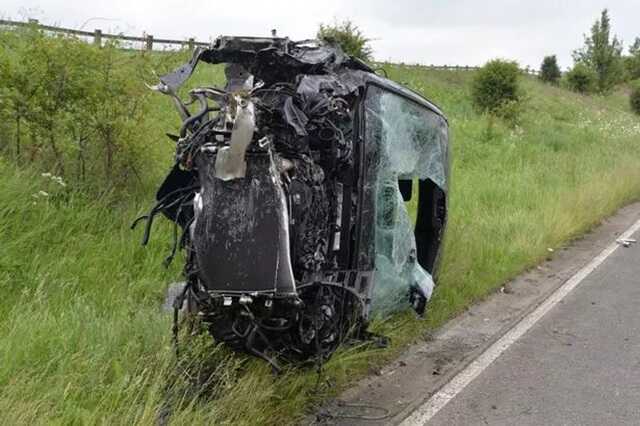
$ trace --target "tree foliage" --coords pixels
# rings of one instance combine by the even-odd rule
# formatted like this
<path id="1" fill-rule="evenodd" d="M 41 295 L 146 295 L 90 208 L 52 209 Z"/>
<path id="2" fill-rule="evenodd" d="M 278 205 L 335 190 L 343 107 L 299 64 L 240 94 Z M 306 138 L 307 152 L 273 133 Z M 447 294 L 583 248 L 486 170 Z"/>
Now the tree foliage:
<path id="1" fill-rule="evenodd" d="M 517 63 L 513 61 L 507 61 L 496 59 L 490 61 L 480 68 L 474 77 L 472 84 L 472 97 L 473 103 L 477 110 L 501 117 L 514 122 L 519 114 L 520 106 L 524 96 L 519 84 L 519 78 L 521 73 Z"/>
<path id="2" fill-rule="evenodd" d="M 640 37 L 637 37 L 634 42 L 629 48 L 629 55 L 625 59 L 625 64 L 627 69 L 627 73 L 630 80 L 640 79 Z"/>
<path id="3" fill-rule="evenodd" d="M 540 80 L 553 84 L 558 84 L 561 77 L 561 72 L 559 67 L 557 61 L 556 55 L 552 55 L 544 57 L 540 70 Z"/>
<path id="4" fill-rule="evenodd" d="M 640 80 L 639 80 L 632 86 L 632 90 L 630 96 L 630 104 L 631 108 L 636 114 L 640 115 Z"/>
<path id="5" fill-rule="evenodd" d="M 331 24 L 320 24 L 317 34 L 317 38 L 333 44 L 338 44 L 342 49 L 346 53 L 357 58 L 367 61 L 372 59 L 372 49 L 370 46 L 371 39 L 367 38 L 355 24 L 349 20 L 345 20 Z"/>
<path id="6" fill-rule="evenodd" d="M 604 9 L 601 14 L 601 16 L 592 26 L 590 35 L 585 35 L 584 46 L 580 49 L 573 52 L 573 57 L 576 64 L 580 63 L 592 69 L 596 74 L 596 84 L 598 91 L 605 92 L 624 79 L 624 69 L 622 57 L 622 44 L 615 35 L 611 36 L 611 25 L 608 10 Z"/>
<path id="7" fill-rule="evenodd" d="M 579 93 L 586 94 L 594 92 L 597 87 L 597 74 L 590 67 L 583 63 L 576 63 L 572 69 L 565 74 L 565 81 L 568 88 Z"/>

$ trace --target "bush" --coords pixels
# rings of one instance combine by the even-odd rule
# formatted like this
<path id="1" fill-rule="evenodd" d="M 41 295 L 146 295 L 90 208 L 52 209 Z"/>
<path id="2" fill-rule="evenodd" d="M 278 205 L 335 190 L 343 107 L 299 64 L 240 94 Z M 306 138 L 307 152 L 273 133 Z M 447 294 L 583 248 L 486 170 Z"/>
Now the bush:
<path id="1" fill-rule="evenodd" d="M 345 53 L 365 61 L 371 60 L 372 50 L 369 45 L 370 39 L 365 37 L 359 28 L 349 20 L 331 25 L 320 24 L 317 34 L 317 38 L 326 42 L 339 45 Z"/>
<path id="2" fill-rule="evenodd" d="M 636 37 L 635 41 L 629 48 L 629 56 L 625 57 L 625 62 L 629 79 L 633 80 L 636 79 L 640 79 L 640 37 Z"/>
<path id="3" fill-rule="evenodd" d="M 630 102 L 631 108 L 636 114 L 640 115 L 640 81 L 638 81 L 632 86 L 632 90 L 630 96 Z"/>
<path id="4" fill-rule="evenodd" d="M 544 57 L 540 70 L 540 79 L 545 82 L 553 84 L 558 84 L 561 76 L 561 72 L 558 65 L 556 56 L 554 55 Z"/>
<path id="5" fill-rule="evenodd" d="M 634 56 L 625 57 L 625 66 L 628 80 L 640 79 L 640 52 Z"/>
<path id="6" fill-rule="evenodd" d="M 101 190 L 125 186 L 132 180 L 139 180 L 145 157 L 143 145 L 140 141 L 145 131 L 145 100 L 150 93 L 140 81 L 133 78 L 146 62 L 140 55 L 125 55 L 112 44 L 99 48 L 76 38 L 65 36 L 50 37 L 34 28 L 24 30 L 0 31 L 0 114 L 9 124 L 0 129 L 10 142 L 2 146 L 2 153 L 18 164 L 31 164 L 43 172 L 49 172 L 62 177 L 68 182 Z"/>
<path id="7" fill-rule="evenodd" d="M 597 89 L 597 75 L 593 70 L 583 63 L 577 63 L 570 71 L 566 73 L 566 83 L 569 89 L 584 94 L 591 93 Z"/>
<path id="8" fill-rule="evenodd" d="M 482 67 L 475 75 L 472 84 L 472 97 L 473 103 L 478 111 L 487 113 L 511 120 L 515 120 L 520 111 L 520 104 L 524 97 L 519 85 L 520 70 L 516 62 L 499 60 L 496 59 L 489 62 Z"/>

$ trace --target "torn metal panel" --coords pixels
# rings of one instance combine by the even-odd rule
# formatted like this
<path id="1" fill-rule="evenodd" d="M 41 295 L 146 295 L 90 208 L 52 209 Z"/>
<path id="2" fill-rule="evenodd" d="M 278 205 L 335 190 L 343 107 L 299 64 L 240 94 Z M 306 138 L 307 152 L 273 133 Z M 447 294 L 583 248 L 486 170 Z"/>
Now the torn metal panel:
<path id="1" fill-rule="evenodd" d="M 383 313 L 411 305 L 422 314 L 433 290 L 447 210 L 449 159 L 447 120 L 439 109 L 420 95 L 374 73 L 366 64 L 344 54 L 339 48 L 316 41 L 295 42 L 285 38 L 220 37 L 208 49 L 197 48 L 189 62 L 162 78 L 156 89 L 173 97 L 183 120 L 176 146 L 176 165 L 158 193 L 158 204 L 146 218 L 150 221 L 160 211 L 184 230 L 175 247 L 184 247 L 186 254 L 184 297 L 197 309 L 215 338 L 276 363 L 271 352 L 287 359 L 328 358 L 342 340 L 355 332 L 362 337 L 372 308 Z M 191 89 L 189 102 L 181 102 L 175 95 L 200 62 L 225 65 L 226 87 Z M 412 225 L 404 201 L 411 197 L 413 183 L 418 184 L 417 223 Z M 197 105 L 197 112 L 184 111 L 189 104 Z"/>
<path id="2" fill-rule="evenodd" d="M 215 162 L 214 173 L 216 177 L 225 181 L 233 179 L 244 178 L 246 173 L 247 165 L 245 159 L 247 149 L 252 141 L 255 130 L 255 115 L 254 106 L 252 101 L 246 101 L 237 96 L 234 102 L 236 103 L 236 113 L 233 119 L 233 127 L 231 134 L 229 145 L 218 148 Z"/>

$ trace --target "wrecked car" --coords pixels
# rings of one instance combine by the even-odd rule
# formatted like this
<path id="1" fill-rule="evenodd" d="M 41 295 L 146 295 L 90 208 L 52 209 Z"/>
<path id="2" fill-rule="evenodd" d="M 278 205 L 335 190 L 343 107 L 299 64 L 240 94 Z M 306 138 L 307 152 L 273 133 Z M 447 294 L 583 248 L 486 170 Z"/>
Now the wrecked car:
<path id="1" fill-rule="evenodd" d="M 274 353 L 285 359 L 328 358 L 345 338 L 363 336 L 373 311 L 394 309 L 408 303 L 421 315 L 432 293 L 446 221 L 449 171 L 448 123 L 439 108 L 418 94 L 376 73 L 369 65 L 343 53 L 339 47 L 316 41 L 295 42 L 284 38 L 220 37 L 208 48 L 197 48 L 190 61 L 161 79 L 154 89 L 170 96 L 183 120 L 178 135 L 172 136 L 176 143 L 175 164 L 157 192 L 157 205 L 141 219 L 147 220 L 143 243 L 148 241 L 153 217 L 160 213 L 175 223 L 175 241 L 169 262 L 179 248 L 185 250 L 184 283 L 174 307 L 196 313 L 215 339 L 275 363 Z M 199 87 L 189 91 L 189 99 L 183 101 L 176 93 L 200 62 L 225 65 L 226 87 Z M 404 203 L 413 198 L 417 209 L 414 224 Z"/>

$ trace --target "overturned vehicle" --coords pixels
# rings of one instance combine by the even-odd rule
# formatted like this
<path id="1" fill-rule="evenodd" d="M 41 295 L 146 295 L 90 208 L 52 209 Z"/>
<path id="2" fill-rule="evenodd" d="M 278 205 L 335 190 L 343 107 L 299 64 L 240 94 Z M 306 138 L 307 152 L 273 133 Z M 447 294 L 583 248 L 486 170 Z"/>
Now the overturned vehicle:
<path id="1" fill-rule="evenodd" d="M 446 118 L 436 106 L 419 95 L 375 73 L 368 65 L 343 53 L 340 48 L 315 41 L 294 42 L 284 38 L 219 37 L 209 48 L 196 48 L 192 60 L 161 79 L 155 89 L 171 97 L 183 120 L 176 142 L 176 163 L 157 193 L 157 205 L 144 217 L 147 221 L 143 243 L 147 243 L 153 217 L 160 212 L 176 224 L 174 248 L 169 261 L 179 247 L 185 250 L 184 284 L 174 308 L 195 312 L 216 339 L 275 363 L 273 354 L 288 359 L 328 358 L 344 338 L 363 336 L 373 308 L 382 311 L 408 304 L 422 315 L 432 292 L 446 220 L 449 167 L 448 128 Z M 178 88 L 190 77 L 199 62 L 225 65 L 226 88 L 201 87 L 190 90 L 187 102 L 177 96 Z M 415 226 L 404 203 L 411 200 L 416 209 Z"/>

